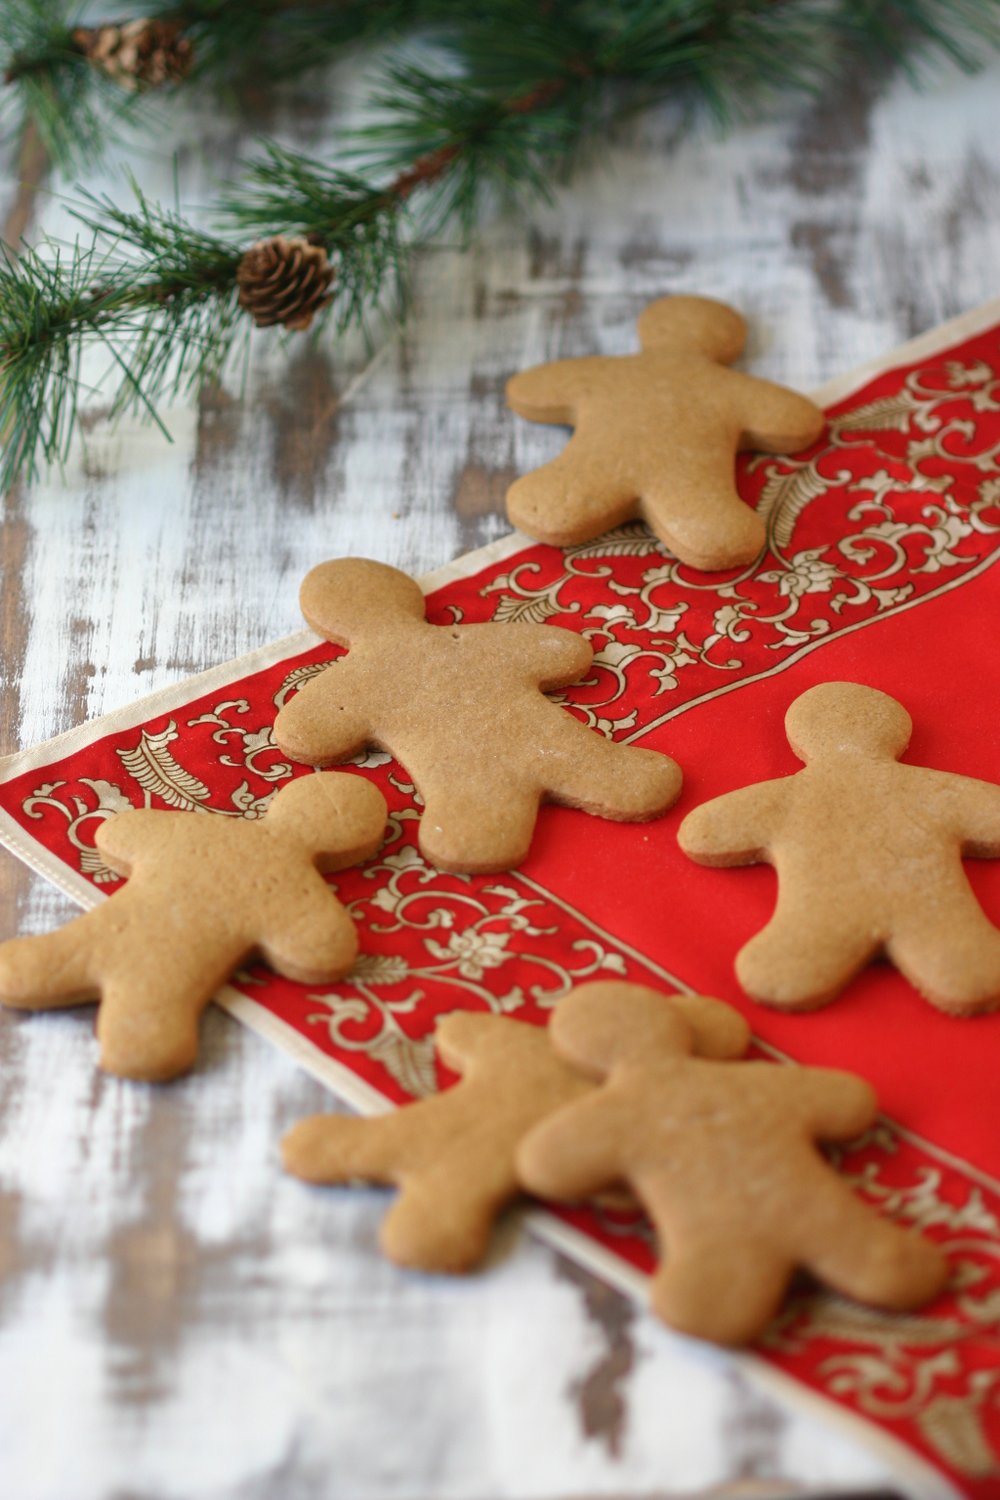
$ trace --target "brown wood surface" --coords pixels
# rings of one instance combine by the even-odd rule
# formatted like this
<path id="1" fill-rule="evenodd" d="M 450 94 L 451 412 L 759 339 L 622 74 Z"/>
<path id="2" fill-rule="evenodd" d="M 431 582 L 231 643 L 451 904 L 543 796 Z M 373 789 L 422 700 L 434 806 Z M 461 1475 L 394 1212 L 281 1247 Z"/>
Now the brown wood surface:
<path id="1" fill-rule="evenodd" d="M 0 1494 L 15 1500 L 314 1500 L 567 1500 L 571 1496 L 778 1495 L 891 1484 L 892 1467 L 843 1432 L 752 1387 L 735 1365 L 674 1340 L 622 1297 L 536 1244 L 504 1243 L 486 1274 L 460 1282 L 403 1275 L 374 1253 L 380 1194 L 330 1196 L 280 1176 L 275 1150 L 281 1131 L 331 1096 L 263 1042 L 213 1011 L 197 1073 L 169 1088 L 124 1085 L 95 1071 L 91 1012 L 0 1018 Z M 408 326 L 376 329 L 374 350 L 260 336 L 246 389 L 234 381 L 169 414 L 174 446 L 135 424 L 109 431 L 99 390 L 66 472 L 8 495 L 3 519 L 0 750 L 12 751 L 299 627 L 297 582 L 322 557 L 360 551 L 419 573 L 505 532 L 502 496 L 511 476 L 557 452 L 561 434 L 512 419 L 502 403 L 505 376 L 544 357 L 630 349 L 642 305 L 666 291 L 699 291 L 732 300 L 751 317 L 753 369 L 807 388 L 1000 291 L 1000 65 L 970 80 L 944 71 L 916 96 L 905 82 L 858 72 L 850 84 L 723 138 L 706 129 L 684 138 L 670 109 L 644 116 L 582 166 L 550 207 L 491 218 L 471 251 L 439 245 L 418 260 Z M 127 159 L 148 190 L 169 195 L 174 150 L 186 201 L 203 204 L 261 131 L 317 151 L 360 87 L 348 69 L 317 87 L 255 98 L 241 116 L 173 108 L 156 134 L 123 147 L 86 185 L 124 194 L 119 167 Z M 0 182 L 8 233 L 72 237 L 64 202 L 31 187 L 40 159 L 32 142 Z M 0 936 L 50 927 L 71 914 L 70 904 L 6 855 L 0 862 Z"/>

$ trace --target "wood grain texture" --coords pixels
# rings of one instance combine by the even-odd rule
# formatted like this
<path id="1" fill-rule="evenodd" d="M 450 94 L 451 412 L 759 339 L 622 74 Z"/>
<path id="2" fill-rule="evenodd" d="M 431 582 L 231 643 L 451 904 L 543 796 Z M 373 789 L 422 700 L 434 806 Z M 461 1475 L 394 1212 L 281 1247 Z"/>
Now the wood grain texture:
<path id="1" fill-rule="evenodd" d="M 373 350 L 261 337 L 250 376 L 169 415 L 174 445 L 134 424 L 107 430 L 100 390 L 66 473 L 8 496 L 1 534 L 0 750 L 26 745 L 298 627 L 297 582 L 325 556 L 365 553 L 418 573 L 505 532 L 501 501 L 511 476 L 556 454 L 564 436 L 506 413 L 502 385 L 511 371 L 549 358 L 632 349 L 637 312 L 664 291 L 701 292 L 735 302 L 751 319 L 749 369 L 795 386 L 808 387 L 1000 291 L 1000 65 L 971 80 L 945 73 L 923 92 L 858 72 L 850 85 L 731 135 L 684 138 L 670 109 L 645 116 L 583 166 L 550 207 L 491 219 L 471 252 L 436 246 L 419 259 L 406 331 L 381 329 Z M 485 1275 L 457 1282 L 402 1274 L 374 1252 L 383 1196 L 312 1191 L 278 1172 L 276 1143 L 286 1126 L 331 1102 L 323 1090 L 263 1042 L 212 1012 L 197 1073 L 166 1089 L 123 1084 L 95 1072 L 91 1011 L 55 1016 L 0 1015 L 0 1492 L 20 1500 L 502 1500 L 682 1496 L 724 1485 L 746 1495 L 892 1482 L 884 1464 L 849 1439 L 753 1390 L 725 1358 L 683 1344 L 592 1278 L 510 1232 Z M 186 202 L 205 202 L 261 130 L 317 151 L 359 84 L 335 72 L 324 89 L 253 99 L 244 118 L 172 111 L 159 135 L 124 151 L 146 189 L 169 196 L 174 149 Z M 69 916 L 70 904 L 4 857 L 0 935 L 45 929 Z M 64 204 L 39 196 L 33 232 L 72 237 Z M 0 188 L 0 207 L 24 221 L 30 203 L 12 165 Z M 114 160 L 87 185 L 122 194 Z"/>

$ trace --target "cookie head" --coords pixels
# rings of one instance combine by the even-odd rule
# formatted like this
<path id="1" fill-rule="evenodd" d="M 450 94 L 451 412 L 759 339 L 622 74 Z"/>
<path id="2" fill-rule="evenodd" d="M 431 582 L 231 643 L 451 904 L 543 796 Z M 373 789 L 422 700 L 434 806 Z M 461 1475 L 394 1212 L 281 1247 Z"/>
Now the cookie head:
<path id="1" fill-rule="evenodd" d="M 746 323 L 740 314 L 727 305 L 712 299 L 690 296 L 671 296 L 654 301 L 640 316 L 637 326 L 642 349 L 662 348 L 669 351 L 697 353 L 722 364 L 730 364 L 743 352 L 746 336 Z"/>
<path id="2" fill-rule="evenodd" d="M 386 800 L 373 784 L 360 776 L 345 772 L 328 771 L 301 776 L 283 786 L 273 799 L 266 813 L 266 823 L 317 855 L 337 857 L 335 865 L 323 860 L 324 868 L 342 867 L 371 855 L 380 845 L 387 817 Z"/>
<path id="3" fill-rule="evenodd" d="M 395 568 L 368 559 L 348 558 L 329 561 L 314 567 L 303 581 L 300 592 L 301 609 L 309 625 L 320 634 L 337 644 L 348 645 L 354 640 L 377 634 L 388 626 L 405 621 L 425 621 L 425 603 L 422 591 L 415 581 Z"/>
<path id="4" fill-rule="evenodd" d="M 691 1024 L 663 993 L 641 986 L 625 985 L 611 981 L 579 986 L 559 1003 L 550 1022 L 550 1035 L 557 1052 L 587 1076 L 603 1079 L 617 1064 L 641 1065 L 644 1060 L 664 1055 L 685 1056 L 694 1051 L 695 1037 Z"/>
<path id="5" fill-rule="evenodd" d="M 895 759 L 904 752 L 909 742 L 912 729 L 910 716 L 898 701 L 879 690 L 857 683 L 831 682 L 817 685 L 798 697 L 789 708 L 785 720 L 786 735 L 795 753 L 804 762 L 845 753 L 868 757 Z"/>

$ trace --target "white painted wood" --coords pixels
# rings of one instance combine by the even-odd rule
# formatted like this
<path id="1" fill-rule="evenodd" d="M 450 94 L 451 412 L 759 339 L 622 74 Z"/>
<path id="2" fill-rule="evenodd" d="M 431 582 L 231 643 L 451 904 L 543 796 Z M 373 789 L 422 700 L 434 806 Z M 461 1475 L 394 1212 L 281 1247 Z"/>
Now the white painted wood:
<path id="1" fill-rule="evenodd" d="M 15 1500 L 312 1500 L 556 1500 L 556 1496 L 673 1496 L 728 1481 L 845 1485 L 888 1482 L 883 1465 L 837 1432 L 751 1392 L 717 1355 L 698 1354 L 539 1245 L 512 1244 L 483 1275 L 461 1282 L 407 1276 L 381 1261 L 373 1246 L 383 1198 L 318 1193 L 280 1176 L 274 1147 L 283 1129 L 330 1097 L 277 1053 L 218 1014 L 209 1018 L 204 1059 L 194 1077 L 160 1090 L 123 1084 L 95 1073 L 89 1014 L 0 1017 L 0 1493 Z M 323 556 L 360 551 L 421 573 L 505 531 L 501 500 L 510 475 L 555 453 L 562 438 L 504 412 L 502 382 L 516 368 L 555 355 L 631 348 L 635 316 L 651 296 L 684 289 L 728 297 L 751 316 L 753 369 L 808 387 L 1000 291 L 1000 176 L 994 163 L 1000 116 L 1000 64 L 971 80 L 946 73 L 924 92 L 863 79 L 724 139 L 708 131 L 680 143 L 670 110 L 645 117 L 584 166 L 550 207 L 492 219 L 470 253 L 440 246 L 420 258 L 406 332 L 385 331 L 374 354 L 293 343 L 287 357 L 264 335 L 247 386 L 171 414 L 172 447 L 147 428 L 94 426 L 65 474 L 8 497 L 3 529 L 2 749 L 25 745 L 298 627 L 297 582 Z M 169 193 L 169 154 L 176 146 L 185 200 L 206 203 L 258 128 L 321 151 L 333 119 L 313 97 L 291 97 L 273 115 L 237 125 L 216 114 L 171 111 L 163 133 L 125 155 L 147 189 Z M 4 860 L 2 935 L 48 927 L 70 913 L 64 899 Z M 65 205 L 43 201 L 35 231 L 68 235 Z M 111 165 L 87 185 L 122 192 Z M 0 180 L 0 207 L 14 196 L 11 174 Z"/>

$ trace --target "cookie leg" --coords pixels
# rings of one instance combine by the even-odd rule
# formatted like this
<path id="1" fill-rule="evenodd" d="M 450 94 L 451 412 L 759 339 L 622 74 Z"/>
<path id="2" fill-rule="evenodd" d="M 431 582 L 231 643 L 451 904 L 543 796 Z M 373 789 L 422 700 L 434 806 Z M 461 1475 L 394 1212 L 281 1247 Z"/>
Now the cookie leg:
<path id="1" fill-rule="evenodd" d="M 96 919 L 102 908 L 49 933 L 14 939 L 0 946 L 0 1003 L 16 1009 L 44 1009 L 69 1006 L 97 998 L 99 991 L 92 955 L 94 948 L 91 938 Z"/>
<path id="2" fill-rule="evenodd" d="M 488 1249 L 494 1220 L 501 1206 L 480 1192 L 464 1171 L 461 1175 L 438 1172 L 406 1184 L 384 1220 L 380 1235 L 380 1244 L 386 1255 L 397 1264 L 421 1270 L 457 1273 L 469 1270 L 483 1259 Z"/>
<path id="3" fill-rule="evenodd" d="M 654 532 L 681 561 L 695 568 L 711 571 L 746 566 L 764 549 L 767 531 L 759 515 L 741 499 L 735 487 L 735 459 L 724 452 L 722 458 L 693 456 L 685 463 L 676 453 L 649 476 L 643 490 L 640 511 Z"/>
<path id="4" fill-rule="evenodd" d="M 666 1255 L 652 1280 L 651 1307 L 664 1322 L 676 1331 L 726 1346 L 743 1346 L 759 1335 L 779 1309 L 793 1267 L 767 1243 L 755 1243 L 744 1231 L 733 1236 L 725 1229 L 719 1235 L 678 1245 L 671 1240 Z"/>
<path id="5" fill-rule="evenodd" d="M 773 920 L 742 949 L 736 959 L 736 974 L 747 994 L 767 1005 L 790 1011 L 815 1009 L 829 1002 L 873 958 L 881 944 L 868 932 L 826 921 L 806 903 L 780 900 Z"/>
<path id="6" fill-rule="evenodd" d="M 528 855 L 538 813 L 540 793 L 533 788 L 525 790 L 521 779 L 513 773 L 508 781 L 499 775 L 473 787 L 463 785 L 422 787 L 426 804 L 419 828 L 419 846 L 424 857 L 439 869 L 462 873 L 489 873 L 514 868 L 523 862 Z"/>
<path id="7" fill-rule="evenodd" d="M 569 545 L 588 541 L 636 515 L 638 500 L 635 484 L 600 446 L 591 443 L 577 433 L 554 461 L 519 478 L 507 492 L 506 503 L 508 516 L 513 525 L 538 540 L 554 545 Z"/>
<path id="8" fill-rule="evenodd" d="M 353 921 L 328 888 L 311 883 L 303 885 L 285 894 L 263 918 L 267 924 L 258 945 L 262 958 L 278 973 L 299 983 L 312 984 L 334 982 L 347 974 L 357 955 L 358 939 Z"/>
<path id="9" fill-rule="evenodd" d="M 800 1263 L 825 1285 L 858 1301 L 892 1310 L 908 1310 L 924 1305 L 941 1291 L 948 1278 L 948 1263 L 937 1245 L 910 1229 L 902 1228 L 881 1217 L 834 1179 L 821 1192 L 814 1193 L 802 1215 L 803 1239 L 799 1255 Z"/>
<path id="10" fill-rule="evenodd" d="M 643 821 L 657 817 L 673 805 L 680 793 L 683 776 L 679 766 L 671 758 L 658 752 L 620 745 L 588 729 L 563 712 L 556 732 L 551 731 L 546 747 L 550 797 L 553 801 L 616 821 Z"/>
<path id="11" fill-rule="evenodd" d="M 905 925 L 896 929 L 886 946 L 890 957 L 907 979 L 940 1010 L 956 1015 L 970 1015 L 988 1012 L 1000 1007 L 1000 932 L 990 923 L 970 892 L 965 903 L 949 902 L 942 912 L 919 910 Z"/>
<path id="12" fill-rule="evenodd" d="M 192 987 L 181 970 L 180 975 L 149 973 L 136 978 L 134 972 L 106 977 L 102 983 L 102 997 L 96 1026 L 102 1069 L 117 1076 L 146 1081 L 164 1081 L 189 1070 L 197 1056 L 199 1019 L 208 999 Z"/>

